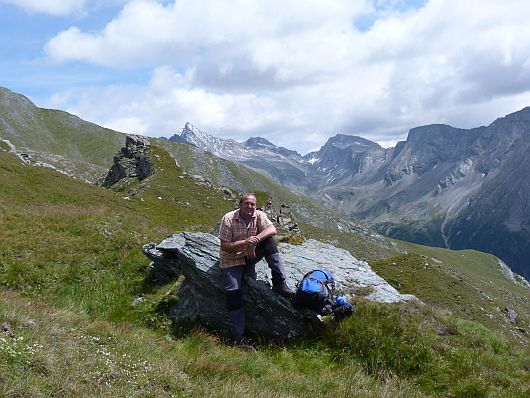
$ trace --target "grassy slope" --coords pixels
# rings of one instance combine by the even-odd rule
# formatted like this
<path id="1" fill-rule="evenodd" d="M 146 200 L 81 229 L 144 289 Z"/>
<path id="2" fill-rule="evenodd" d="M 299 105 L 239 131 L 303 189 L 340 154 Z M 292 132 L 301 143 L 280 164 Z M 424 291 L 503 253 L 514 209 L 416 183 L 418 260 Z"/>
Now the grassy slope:
<path id="1" fill-rule="evenodd" d="M 113 156 L 124 143 L 124 134 L 84 121 L 76 116 L 61 111 L 38 108 L 26 98 L 0 87 L 0 138 L 7 139 L 16 146 L 18 151 L 30 153 L 32 159 L 49 163 L 71 174 L 94 182 L 107 170 L 112 161 Z"/>
<path id="2" fill-rule="evenodd" d="M 261 347 L 257 354 L 247 354 L 226 346 L 216 338 L 199 332 L 180 338 L 166 336 L 170 330 L 163 312 L 173 297 L 174 285 L 155 287 L 149 284 L 148 262 L 138 249 L 149 240 L 157 241 L 179 229 L 204 230 L 232 206 L 219 192 L 196 185 L 191 178 L 179 178 L 181 172 L 165 152 L 154 148 L 157 169 L 165 171 L 128 188 L 133 192 L 113 192 L 78 182 L 47 169 L 23 165 L 12 156 L 0 150 L 0 279 L 1 289 L 0 322 L 10 323 L 15 337 L 0 338 L 0 395 L 87 396 L 223 396 L 233 392 L 245 396 L 316 396 L 417 397 L 425 395 L 486 396 L 525 396 L 528 383 L 528 364 L 516 349 L 512 349 L 498 336 L 478 324 L 440 315 L 428 309 L 411 306 L 387 306 L 358 302 L 358 315 L 331 331 L 316 344 L 300 341 L 285 347 Z M 132 305 L 138 295 L 144 298 L 138 305 Z"/>
<path id="3" fill-rule="evenodd" d="M 423 246 L 405 242 L 399 242 L 409 250 L 409 254 L 404 254 L 372 263 L 373 269 L 401 292 L 414 294 L 426 303 L 450 310 L 459 316 L 478 321 L 487 326 L 519 341 L 528 343 L 528 339 L 517 328 L 530 329 L 530 289 L 512 282 L 506 278 L 497 265 L 497 258 L 492 255 L 472 250 L 455 251 L 440 248 Z M 505 307 L 513 308 L 519 315 L 516 325 L 510 323 Z"/>
<path id="4" fill-rule="evenodd" d="M 0 151 L 0 184 L 3 188 L 0 197 L 2 238 L 0 242 L 0 259 L 2 263 L 1 283 L 57 304 L 63 302 L 79 312 L 104 316 L 115 320 L 136 318 L 128 300 L 131 295 L 141 294 L 148 264 L 140 249 L 149 240 L 160 240 L 175 231 L 184 229 L 201 230 L 217 221 L 233 204 L 226 201 L 220 192 L 211 192 L 196 186 L 192 179 L 178 179 L 179 170 L 169 156 L 160 154 L 157 167 L 166 171 L 142 182 L 158 187 L 144 193 L 142 197 L 105 190 L 73 180 L 51 170 L 22 164 L 11 155 Z M 168 180 L 180 182 L 178 186 L 166 184 Z"/>

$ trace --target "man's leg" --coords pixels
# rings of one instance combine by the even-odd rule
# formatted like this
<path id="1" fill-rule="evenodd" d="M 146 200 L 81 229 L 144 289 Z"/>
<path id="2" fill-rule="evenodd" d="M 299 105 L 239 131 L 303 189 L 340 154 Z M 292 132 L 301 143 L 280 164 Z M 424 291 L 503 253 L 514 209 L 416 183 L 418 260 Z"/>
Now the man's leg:
<path id="1" fill-rule="evenodd" d="M 274 238 L 272 237 L 264 240 L 257 245 L 255 253 L 257 258 L 247 261 L 248 266 L 254 265 L 264 257 L 271 271 L 273 290 L 285 296 L 291 296 L 293 293 L 286 284 L 286 278 L 283 263 L 281 259 L 281 256 L 277 248 Z"/>
<path id="2" fill-rule="evenodd" d="M 241 340 L 244 334 L 245 328 L 245 318 L 241 290 L 241 285 L 244 266 L 231 267 L 233 268 L 222 269 L 223 284 L 226 294 L 226 305 L 232 326 L 232 333 L 237 342 Z"/>

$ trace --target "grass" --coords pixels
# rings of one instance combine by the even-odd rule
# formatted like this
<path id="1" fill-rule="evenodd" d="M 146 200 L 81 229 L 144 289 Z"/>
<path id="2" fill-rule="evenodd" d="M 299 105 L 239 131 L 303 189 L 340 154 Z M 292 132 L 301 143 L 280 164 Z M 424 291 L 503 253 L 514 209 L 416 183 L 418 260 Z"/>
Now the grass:
<path id="1" fill-rule="evenodd" d="M 457 251 L 428 247 L 400 242 L 404 246 L 411 252 L 370 263 L 372 268 L 400 292 L 413 294 L 425 302 L 435 306 L 449 310 L 460 317 L 479 322 L 519 343 L 528 344 L 528 339 L 518 328 L 527 329 L 530 321 L 530 313 L 528 305 L 530 301 L 530 290 L 508 280 L 498 268 L 496 258 L 491 255 L 471 250 Z M 511 324 L 505 311 L 506 307 L 513 308 L 518 314 L 517 324 Z"/>
<path id="2" fill-rule="evenodd" d="M 232 205 L 219 193 L 199 186 L 191 179 L 177 179 L 180 172 L 168 157 L 159 156 L 156 168 L 167 170 L 144 182 L 157 187 L 140 195 L 133 195 L 128 192 L 113 192 L 73 180 L 51 170 L 22 164 L 11 155 L 0 151 L 0 185 L 7 188 L 0 191 L 2 238 L 0 242 L 0 285 L 20 291 L 28 297 L 39 298 L 55 305 L 93 316 L 116 321 L 138 319 L 138 310 L 131 304 L 135 297 L 157 295 L 145 282 L 149 263 L 141 251 L 141 247 L 152 239 L 158 241 L 178 230 L 204 230 L 206 225 L 213 225 Z M 171 180 L 180 182 L 178 186 Z"/>
<path id="3" fill-rule="evenodd" d="M 461 397 L 474 397 L 497 396 L 524 397 L 530 392 L 529 352 L 518 353 L 512 350 L 507 342 L 481 324 L 442 314 L 427 306 L 405 305 L 394 306 L 363 302 L 358 308 L 355 317 L 348 319 L 338 328 L 330 330 L 322 343 L 326 348 L 336 352 L 338 363 L 345 364 L 361 362 L 368 373 L 386 379 L 396 376 L 414 380 L 423 392 L 434 395 Z"/>
<path id="4" fill-rule="evenodd" d="M 102 396 L 181 396 L 185 397 L 196 396 L 220 397 L 234 395 L 256 397 L 354 396 L 359 397 L 422 397 L 413 385 L 405 380 L 381 381 L 366 374 L 359 365 L 339 366 L 333 363 L 332 355 L 322 350 L 302 347 L 262 347 L 257 353 L 247 353 L 223 344 L 218 338 L 198 330 L 183 338 L 177 339 L 140 327 L 97 320 L 66 310 L 59 310 L 39 301 L 27 300 L 14 293 L 4 292 L 1 297 L 0 319 L 10 323 L 15 336 L 0 339 L 0 395 L 8 397 L 23 396 Z"/>
<path id="5" fill-rule="evenodd" d="M 15 157 L 0 150 L 0 324 L 8 325 L 14 336 L 0 335 L 0 396 L 12 397 L 19 396 L 203 396 L 296 397 L 319 396 L 344 397 L 503 396 L 527 396 L 529 365 L 520 347 L 511 348 L 506 339 L 480 324 L 444 314 L 429 307 L 376 305 L 361 300 L 357 302 L 357 315 L 332 328 L 318 340 L 294 341 L 282 346 L 260 342 L 257 353 L 247 353 L 231 347 L 216 336 L 197 329 L 181 336 L 174 333 L 165 312 L 178 298 L 175 293 L 179 280 L 163 286 L 151 285 L 148 261 L 139 248 L 151 240 L 157 241 L 178 230 L 208 230 L 234 204 L 219 191 L 199 185 L 183 173 L 162 149 L 152 148 L 158 174 L 141 182 L 133 182 L 119 191 L 105 190 L 76 181 L 47 169 L 23 165 Z M 328 235 L 348 247 L 347 234 Z M 313 231 L 324 236 L 325 228 Z"/>
<path id="6" fill-rule="evenodd" d="M 392 306 L 362 302 L 357 303 L 357 314 L 331 329 L 318 341 L 296 341 L 287 346 L 260 346 L 256 353 L 247 353 L 226 345 L 216 336 L 197 330 L 181 338 L 122 322 L 118 323 L 99 320 L 71 311 L 53 307 L 44 302 L 26 299 L 16 293 L 5 291 L 1 294 L 0 319 L 10 324 L 14 336 L 0 338 L 0 396 L 215 396 L 237 395 L 253 397 L 305 397 L 309 396 L 352 397 L 421 397 L 425 396 L 484 397 L 525 397 L 528 392 L 528 357 L 516 353 L 501 339 L 479 324 L 440 315 L 429 309 L 405 305 Z"/>

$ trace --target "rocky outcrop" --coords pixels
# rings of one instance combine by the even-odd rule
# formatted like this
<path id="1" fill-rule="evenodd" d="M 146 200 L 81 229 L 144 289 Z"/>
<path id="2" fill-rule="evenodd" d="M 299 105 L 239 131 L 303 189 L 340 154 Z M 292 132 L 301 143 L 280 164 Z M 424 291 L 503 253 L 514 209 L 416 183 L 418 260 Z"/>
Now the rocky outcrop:
<path id="1" fill-rule="evenodd" d="M 134 135 L 127 135 L 125 145 L 121 150 L 113 159 L 114 163 L 105 178 L 99 181 L 97 185 L 107 188 L 111 187 L 120 181 L 126 178 L 135 178 L 139 180 L 143 180 L 154 173 L 154 169 L 149 159 L 150 143 L 146 137 Z"/>
<path id="2" fill-rule="evenodd" d="M 230 327 L 225 307 L 225 296 L 220 282 L 221 276 L 219 265 L 219 239 L 211 234 L 183 232 L 172 236 L 164 240 L 159 244 L 151 243 L 144 246 L 143 251 L 152 262 L 151 266 L 155 277 L 160 283 L 166 283 L 182 274 L 185 278 L 178 291 L 179 301 L 170 310 L 170 317 L 177 325 L 197 323 L 226 334 Z M 308 240 L 300 245 L 280 244 L 279 248 L 285 264 L 288 284 L 293 287 L 307 272 L 316 268 L 323 268 L 332 272 L 337 282 L 337 291 L 351 298 L 358 292 L 364 292 L 366 299 L 390 303 L 411 300 L 416 298 L 410 295 L 402 295 L 375 273 L 366 262 L 357 260 L 347 251 L 313 240 Z M 254 334 L 287 338 L 314 334 L 322 328 L 322 321 L 317 314 L 309 310 L 299 310 L 293 307 L 289 300 L 271 291 L 270 273 L 265 262 L 257 263 L 255 277 L 247 276 L 243 296 L 247 319 L 247 329 Z"/>

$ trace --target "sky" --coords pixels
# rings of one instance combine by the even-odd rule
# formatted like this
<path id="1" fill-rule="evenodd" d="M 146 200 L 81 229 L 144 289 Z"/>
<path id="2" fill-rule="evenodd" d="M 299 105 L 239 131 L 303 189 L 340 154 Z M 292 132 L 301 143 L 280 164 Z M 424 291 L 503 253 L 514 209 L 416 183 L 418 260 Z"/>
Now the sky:
<path id="1" fill-rule="evenodd" d="M 486 125 L 496 119 L 530 105 L 530 0 L 158 0 L 0 0 L 0 85 L 28 97 L 40 107 L 65 110 L 91 122 L 123 132 L 159 137 L 173 135 L 188 122 L 215 136 L 243 141 L 250 137 L 261 136 L 280 146 L 295 150 L 302 154 L 319 149 L 330 137 L 339 133 L 361 136 L 387 147 L 407 138 L 408 129 L 438 122 L 466 129 Z"/>

